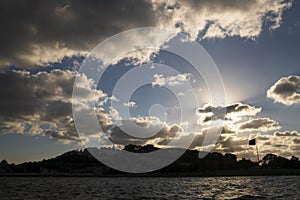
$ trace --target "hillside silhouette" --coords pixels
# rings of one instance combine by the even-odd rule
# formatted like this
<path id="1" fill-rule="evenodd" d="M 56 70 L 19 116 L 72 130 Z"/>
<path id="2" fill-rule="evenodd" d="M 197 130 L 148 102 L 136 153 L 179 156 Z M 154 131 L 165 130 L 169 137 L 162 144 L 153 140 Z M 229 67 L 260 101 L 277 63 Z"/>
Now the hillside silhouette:
<path id="1" fill-rule="evenodd" d="M 300 175 L 300 162 L 298 158 L 293 156 L 289 159 L 272 154 L 268 154 L 258 163 L 244 158 L 240 160 L 238 160 L 236 155 L 228 153 L 224 154 L 213 152 L 208 154 L 203 158 L 199 159 L 199 151 L 195 150 L 186 150 L 186 152 L 178 159 L 167 167 L 151 173 L 142 174 L 148 176 L 174 176 L 212 176 L 263 175 Z M 49 159 L 36 162 L 27 162 L 19 164 L 10 164 L 4 159 L 0 164 L 0 175 L 5 176 L 32 175 L 33 176 L 113 176 L 117 175 L 124 176 L 134 176 L 133 174 L 129 174 L 112 169 L 106 166 L 93 157 L 87 148 L 83 150 L 76 150 L 68 152 L 54 158 Z M 151 145 L 140 146 L 134 145 L 126 145 L 123 150 L 136 153 L 145 153 L 155 151 L 160 149 Z M 120 151 L 109 148 L 97 149 L 93 147 L 93 150 L 109 152 Z M 168 149 L 172 151 L 177 149 Z"/>

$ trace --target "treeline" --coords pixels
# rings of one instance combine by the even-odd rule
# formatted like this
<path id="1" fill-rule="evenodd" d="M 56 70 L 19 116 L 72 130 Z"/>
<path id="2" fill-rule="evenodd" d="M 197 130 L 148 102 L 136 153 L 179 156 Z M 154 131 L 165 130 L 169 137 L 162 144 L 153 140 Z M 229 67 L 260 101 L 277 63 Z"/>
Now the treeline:
<path id="1" fill-rule="evenodd" d="M 300 162 L 298 158 L 293 156 L 289 159 L 272 154 L 268 154 L 258 163 L 244 158 L 238 161 L 236 155 L 228 153 L 224 154 L 213 152 L 208 154 L 203 158 L 199 159 L 199 151 L 193 150 L 187 150 L 180 158 L 168 166 L 154 173 L 158 174 L 171 173 L 195 173 L 199 172 L 203 173 L 210 172 L 214 172 L 222 170 L 230 170 L 232 171 L 258 169 L 300 169 Z M 108 175 L 123 174 L 104 165 L 92 156 L 87 149 L 82 150 L 76 150 L 65 153 L 57 157 L 50 159 L 37 162 L 27 162 L 20 164 L 10 164 L 4 160 L 0 163 L 0 174 L 4 175 L 7 174 L 22 174 L 26 173 L 28 174 L 32 173 L 44 175 L 55 175 L 66 174 L 87 175 L 85 174 L 94 175 Z M 145 153 L 158 150 L 159 149 L 151 145 L 142 146 L 130 145 L 126 145 L 123 150 L 138 153 Z M 99 149 L 99 151 L 117 151 L 117 150 L 105 148 L 107 149 Z"/>

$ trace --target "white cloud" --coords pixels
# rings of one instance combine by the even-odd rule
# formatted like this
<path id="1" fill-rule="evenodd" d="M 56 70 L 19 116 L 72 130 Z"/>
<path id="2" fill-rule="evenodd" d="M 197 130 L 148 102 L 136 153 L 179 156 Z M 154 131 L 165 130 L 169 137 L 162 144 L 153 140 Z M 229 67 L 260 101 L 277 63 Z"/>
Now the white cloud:
<path id="1" fill-rule="evenodd" d="M 182 92 L 180 92 L 176 95 L 180 96 L 184 96 L 186 95 Z"/>
<path id="2" fill-rule="evenodd" d="M 215 107 L 208 105 L 204 105 L 203 107 L 199 108 L 197 113 L 199 117 L 198 124 L 202 126 L 207 127 L 212 126 L 213 122 L 223 122 L 223 125 L 229 129 L 229 133 L 233 133 L 237 134 L 241 132 L 248 132 L 248 133 L 260 131 L 263 132 L 267 132 L 275 130 L 279 130 L 281 127 L 277 121 L 267 118 L 257 118 L 256 115 L 261 112 L 262 108 L 258 108 L 247 104 L 236 103 L 232 104 L 222 107 Z"/>
<path id="3" fill-rule="evenodd" d="M 192 75 L 189 73 L 182 73 L 184 74 L 180 74 L 173 76 L 169 76 L 165 77 L 161 74 L 156 74 L 153 76 L 154 80 L 152 83 L 152 86 L 160 86 L 158 87 L 165 86 L 176 86 L 181 85 L 190 80 L 190 79 Z"/>
<path id="4" fill-rule="evenodd" d="M 267 97 L 273 99 L 275 103 L 276 102 L 281 103 L 287 105 L 299 104 L 300 102 L 300 76 L 287 76 L 289 77 L 284 77 L 277 81 L 267 92 Z"/>
<path id="5" fill-rule="evenodd" d="M 132 101 L 122 104 L 126 107 L 135 107 L 136 105 L 136 103 Z"/>
<path id="6" fill-rule="evenodd" d="M 191 34 L 192 38 L 197 38 L 199 32 L 203 32 L 203 38 L 223 38 L 229 36 L 238 36 L 244 38 L 256 38 L 262 31 L 262 26 L 265 21 L 271 22 L 269 29 L 276 29 L 281 25 L 283 11 L 291 7 L 293 2 L 289 1 L 275 0 L 258 1 L 252 0 L 248 1 L 230 0 L 200 0 L 202 1 L 194 0 L 185 1 L 175 0 L 153 0 L 153 6 L 155 11 L 161 18 L 157 23 L 163 27 L 172 27 L 176 24 L 181 27 L 181 29 Z"/>

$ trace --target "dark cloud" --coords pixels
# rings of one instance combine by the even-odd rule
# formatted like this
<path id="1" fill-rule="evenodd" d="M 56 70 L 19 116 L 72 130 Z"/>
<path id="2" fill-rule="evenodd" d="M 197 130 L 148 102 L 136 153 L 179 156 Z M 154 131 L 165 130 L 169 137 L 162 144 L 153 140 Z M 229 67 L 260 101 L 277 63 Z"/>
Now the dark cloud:
<path id="1" fill-rule="evenodd" d="M 67 70 L 65 71 L 56 69 L 49 72 L 39 72 L 35 74 L 31 74 L 27 71 L 13 71 L 6 73 L 0 75 L 0 91 L 1 95 L 0 102 L 0 120 L 1 118 L 0 129 L 2 133 L 16 133 L 32 135 L 47 135 L 65 142 L 75 141 L 78 142 L 80 141 L 75 128 L 72 113 L 72 90 L 75 78 L 78 77 L 79 82 L 81 85 L 79 98 L 85 99 L 88 101 L 94 99 L 94 95 L 96 95 L 96 99 L 106 98 L 105 94 L 99 91 L 95 91 L 89 88 L 91 81 L 84 76 L 80 76 L 75 72 Z M 105 123 L 111 119 L 102 111 L 97 109 L 97 116 L 99 117 L 100 125 L 105 127 Z M 73 99 L 75 104 L 77 99 Z"/>
<path id="2" fill-rule="evenodd" d="M 222 150 L 222 152 L 232 153 L 236 152 L 240 152 L 248 149 L 246 148 L 248 147 L 244 147 L 248 144 L 248 139 L 246 139 L 234 137 L 228 136 L 230 137 L 225 137 L 221 136 L 218 141 L 216 149 Z"/>
<path id="3" fill-rule="evenodd" d="M 296 144 L 300 144 L 300 139 L 297 139 L 297 138 L 292 141 Z"/>
<path id="4" fill-rule="evenodd" d="M 209 38 L 214 37 L 239 36 L 246 38 L 253 38 L 258 36 L 262 30 L 262 25 L 264 21 L 271 21 L 270 29 L 279 28 L 282 13 L 291 6 L 291 2 L 273 1 L 262 2 L 253 0 L 245 2 L 236 0 L 216 1 L 193 1 L 139 0 L 118 1 L 114 0 L 107 1 L 103 0 L 96 1 L 92 0 L 76 0 L 72 1 L 64 0 L 58 1 L 58 0 L 42 2 L 35 0 L 30 0 L 10 1 L 6 0 L 0 2 L 0 21 L 1 31 L 0 40 L 1 44 L 0 51 L 0 65 L 3 66 L 14 64 L 23 66 L 42 65 L 44 62 L 55 61 L 65 56 L 71 56 L 79 53 L 83 54 L 89 51 L 106 38 L 125 30 L 143 27 L 156 26 L 168 28 L 174 28 L 176 24 L 181 24 L 183 30 L 190 33 L 195 39 L 199 32 L 205 32 L 205 36 Z"/>
<path id="5" fill-rule="evenodd" d="M 290 131 L 280 132 L 278 131 L 273 134 L 276 136 L 280 136 L 278 137 L 283 136 L 289 136 L 287 137 L 292 136 L 300 136 L 300 133 L 296 132 L 298 131 Z"/>
<path id="6" fill-rule="evenodd" d="M 300 143 L 299 139 L 294 137 L 289 137 L 281 138 L 275 135 L 269 135 L 250 135 L 250 137 L 244 137 L 236 135 L 221 135 L 215 145 L 214 150 L 218 152 L 234 153 L 240 157 L 244 157 L 244 156 L 256 158 L 255 150 L 250 146 L 248 144 L 249 138 L 256 138 L 256 142 L 260 149 L 260 152 L 264 154 L 273 153 L 277 153 L 281 155 L 285 154 L 294 155 L 299 155 L 299 152 L 296 151 L 300 149 L 296 146 Z M 193 136 L 194 140 L 190 147 L 191 149 L 198 148 L 204 149 L 202 145 L 205 138 L 209 136 L 205 130 L 201 134 L 189 135 L 183 136 L 178 140 L 182 142 L 190 141 Z"/>
<path id="7" fill-rule="evenodd" d="M 267 118 L 260 118 L 256 119 L 253 119 L 246 122 L 240 124 L 239 129 L 242 130 L 247 130 L 254 131 L 252 130 L 266 131 L 279 129 L 281 127 L 279 127 L 277 122 L 271 119 Z"/>
<path id="8" fill-rule="evenodd" d="M 300 142 L 297 135 L 293 134 L 297 131 L 290 131 L 280 132 L 276 131 L 273 135 L 265 134 L 267 135 L 252 135 L 251 139 L 252 138 L 254 137 L 256 138 L 256 142 L 261 153 L 265 154 L 272 153 L 288 156 L 294 155 L 298 156 L 299 155 L 299 151 L 297 150 L 299 142 Z"/>
<path id="9" fill-rule="evenodd" d="M 259 135 L 255 137 L 256 139 L 262 141 L 260 140 L 265 141 L 270 140 L 270 136 L 268 135 Z"/>
<path id="10" fill-rule="evenodd" d="M 133 122 L 137 125 L 142 127 L 146 127 L 151 133 L 151 130 L 157 130 L 157 128 L 161 128 L 160 129 L 155 135 L 148 137 L 144 138 L 140 137 L 135 137 L 125 132 L 122 128 L 122 126 L 126 127 L 125 131 L 129 127 L 127 126 L 131 126 L 128 120 L 123 120 L 119 126 L 114 126 L 116 127 L 112 128 L 108 134 L 108 138 L 112 143 L 120 145 L 124 145 L 133 144 L 138 145 L 151 144 L 166 145 L 173 139 L 177 136 L 178 132 L 180 132 L 181 128 L 177 125 L 173 125 L 169 126 L 164 124 L 151 124 L 152 119 L 146 120 L 140 120 L 132 119 L 131 123 L 132 122 Z M 132 125 L 131 129 L 136 129 Z"/>
<path id="11" fill-rule="evenodd" d="M 229 130 L 228 127 L 224 126 L 219 133 L 220 129 L 218 128 L 213 127 L 207 128 L 202 130 L 201 133 L 197 133 L 184 135 L 180 135 L 180 136 L 174 139 L 173 143 L 175 146 L 176 147 L 184 147 L 185 145 L 186 144 L 191 143 L 189 147 L 191 149 L 195 149 L 202 147 L 208 147 L 204 145 L 203 144 L 204 140 L 210 141 L 207 143 L 206 141 L 206 145 L 214 145 L 214 142 L 217 142 L 217 145 L 226 138 L 229 137 L 234 137 L 232 136 L 226 136 L 226 137 L 222 135 L 219 138 L 219 140 L 217 140 L 220 134 L 224 134 L 228 135 L 234 133 L 234 132 Z M 215 140 L 211 138 L 215 138 L 216 140 Z M 171 140 L 167 141 L 170 142 L 170 141 Z"/>
<path id="12" fill-rule="evenodd" d="M 58 101 L 62 101 L 66 102 L 70 100 L 72 93 L 72 89 L 75 78 L 75 73 L 70 71 L 54 70 L 49 73 L 45 72 L 40 72 L 40 73 L 31 75 L 28 71 L 13 71 L 4 74 L 0 74 L 0 91 L 1 95 L 0 102 L 1 115 L 7 118 L 12 117 L 16 117 L 20 118 L 28 116 L 40 111 L 42 107 L 49 106 L 44 102 Z M 63 112 L 63 109 L 60 111 Z"/>
<path id="13" fill-rule="evenodd" d="M 193 135 L 185 136 L 183 136 L 187 138 L 181 138 L 181 140 L 185 141 L 185 139 L 189 139 L 189 137 L 194 137 L 194 139 L 191 144 L 190 147 L 192 149 L 199 147 L 202 147 L 203 142 L 206 136 L 206 133 L 202 133 L 202 134 Z"/>
<path id="14" fill-rule="evenodd" d="M 275 101 L 273 102 L 278 102 L 287 105 L 297 104 L 300 103 L 300 93 L 299 95 L 300 89 L 300 77 L 298 76 L 287 76 L 289 77 L 284 77 L 277 81 L 267 92 L 267 97 L 272 99 Z"/>
<path id="15" fill-rule="evenodd" d="M 207 122 L 220 119 L 223 120 L 232 120 L 231 117 L 234 116 L 240 117 L 243 116 L 253 116 L 260 112 L 262 108 L 257 108 L 247 104 L 237 103 L 222 107 L 214 107 L 210 105 L 205 105 L 201 108 L 198 109 L 198 113 L 200 117 L 204 123 Z"/>
<path id="16" fill-rule="evenodd" d="M 294 146 L 291 148 L 293 151 L 298 153 L 299 156 L 300 152 L 300 145 L 296 145 L 298 146 Z"/>
<path id="17" fill-rule="evenodd" d="M 263 144 L 264 146 L 268 146 L 272 145 L 272 143 L 268 141 L 269 142 L 264 142 Z"/>
<path id="18" fill-rule="evenodd" d="M 238 0 L 204 0 L 200 1 L 196 0 L 189 0 L 188 3 L 195 9 L 202 10 L 206 9 L 213 10 L 213 9 L 221 11 L 225 8 L 226 8 L 229 10 L 239 10 L 246 11 L 252 7 L 256 2 L 256 0 L 250 0 L 242 3 Z M 178 1 L 181 2 L 183 1 Z"/>
<path id="19" fill-rule="evenodd" d="M 280 144 L 274 144 L 273 147 L 278 148 L 288 148 L 289 146 L 290 145 Z"/>
<path id="20" fill-rule="evenodd" d="M 299 139 L 294 137 L 290 137 L 280 138 L 283 136 L 278 136 L 274 135 L 251 135 L 250 139 L 251 138 L 256 138 L 256 142 L 258 146 L 260 153 L 264 154 L 273 153 L 281 155 L 299 155 L 298 149 Z M 236 154 L 240 157 L 246 155 L 248 157 L 253 154 L 253 158 L 256 155 L 252 153 L 256 151 L 252 147 L 248 145 L 249 138 L 245 137 L 235 136 L 228 135 L 230 136 L 221 136 L 218 142 L 215 147 L 216 151 L 232 153 Z"/>
<path id="21" fill-rule="evenodd" d="M 234 103 L 236 104 L 232 104 L 225 107 L 214 107 L 210 105 L 206 105 L 201 108 L 198 109 L 198 112 L 201 113 L 210 113 L 214 111 L 215 110 L 225 110 L 227 114 L 231 113 L 242 112 L 246 112 L 251 113 L 253 111 L 259 111 L 260 109 L 261 108 L 256 108 L 246 104 L 238 103 Z"/>
<path id="22" fill-rule="evenodd" d="M 20 65 L 35 64 L 40 64 L 40 61 L 52 61 L 66 55 L 72 55 L 81 52 L 88 51 L 95 47 L 101 41 L 108 37 L 128 29 L 147 26 L 154 26 L 155 15 L 153 12 L 151 2 L 147 0 L 109 1 L 102 0 L 98 1 L 89 0 L 61 1 L 47 1 L 43 2 L 35 0 L 23 0 L 19 1 L 1 1 L 0 6 L 0 19 L 1 33 L 0 37 L 1 47 L 0 64 L 16 64 Z"/>
<path id="23" fill-rule="evenodd" d="M 244 138 L 233 136 L 223 136 L 221 135 L 216 142 L 216 144 L 212 144 L 210 145 L 214 145 L 214 151 L 227 152 L 239 154 L 240 153 L 248 150 L 249 146 L 248 145 L 248 138 Z M 194 138 L 189 148 L 192 149 L 196 149 L 201 148 L 202 150 L 206 148 L 207 148 L 207 146 L 203 146 L 203 143 L 206 138 L 211 136 L 206 133 L 208 132 L 203 132 L 200 134 L 193 134 L 182 136 L 178 139 L 176 144 L 179 148 L 181 146 L 180 142 L 182 143 L 186 143 L 187 141 L 191 141 L 192 138 Z"/>

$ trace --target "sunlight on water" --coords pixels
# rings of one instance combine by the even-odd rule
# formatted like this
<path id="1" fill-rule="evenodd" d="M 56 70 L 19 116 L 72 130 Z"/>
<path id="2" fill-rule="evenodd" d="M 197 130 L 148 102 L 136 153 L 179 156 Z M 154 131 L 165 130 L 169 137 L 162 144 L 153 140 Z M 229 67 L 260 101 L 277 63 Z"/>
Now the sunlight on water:
<path id="1" fill-rule="evenodd" d="M 12 177 L 8 178 L 4 177 L 0 177 L 0 200 L 17 199 L 95 199 L 186 199 L 295 199 L 299 198 L 300 193 L 298 187 L 300 184 L 300 177 L 285 177 L 232 177 L 198 178 L 58 178 L 18 177 L 16 178 Z"/>

